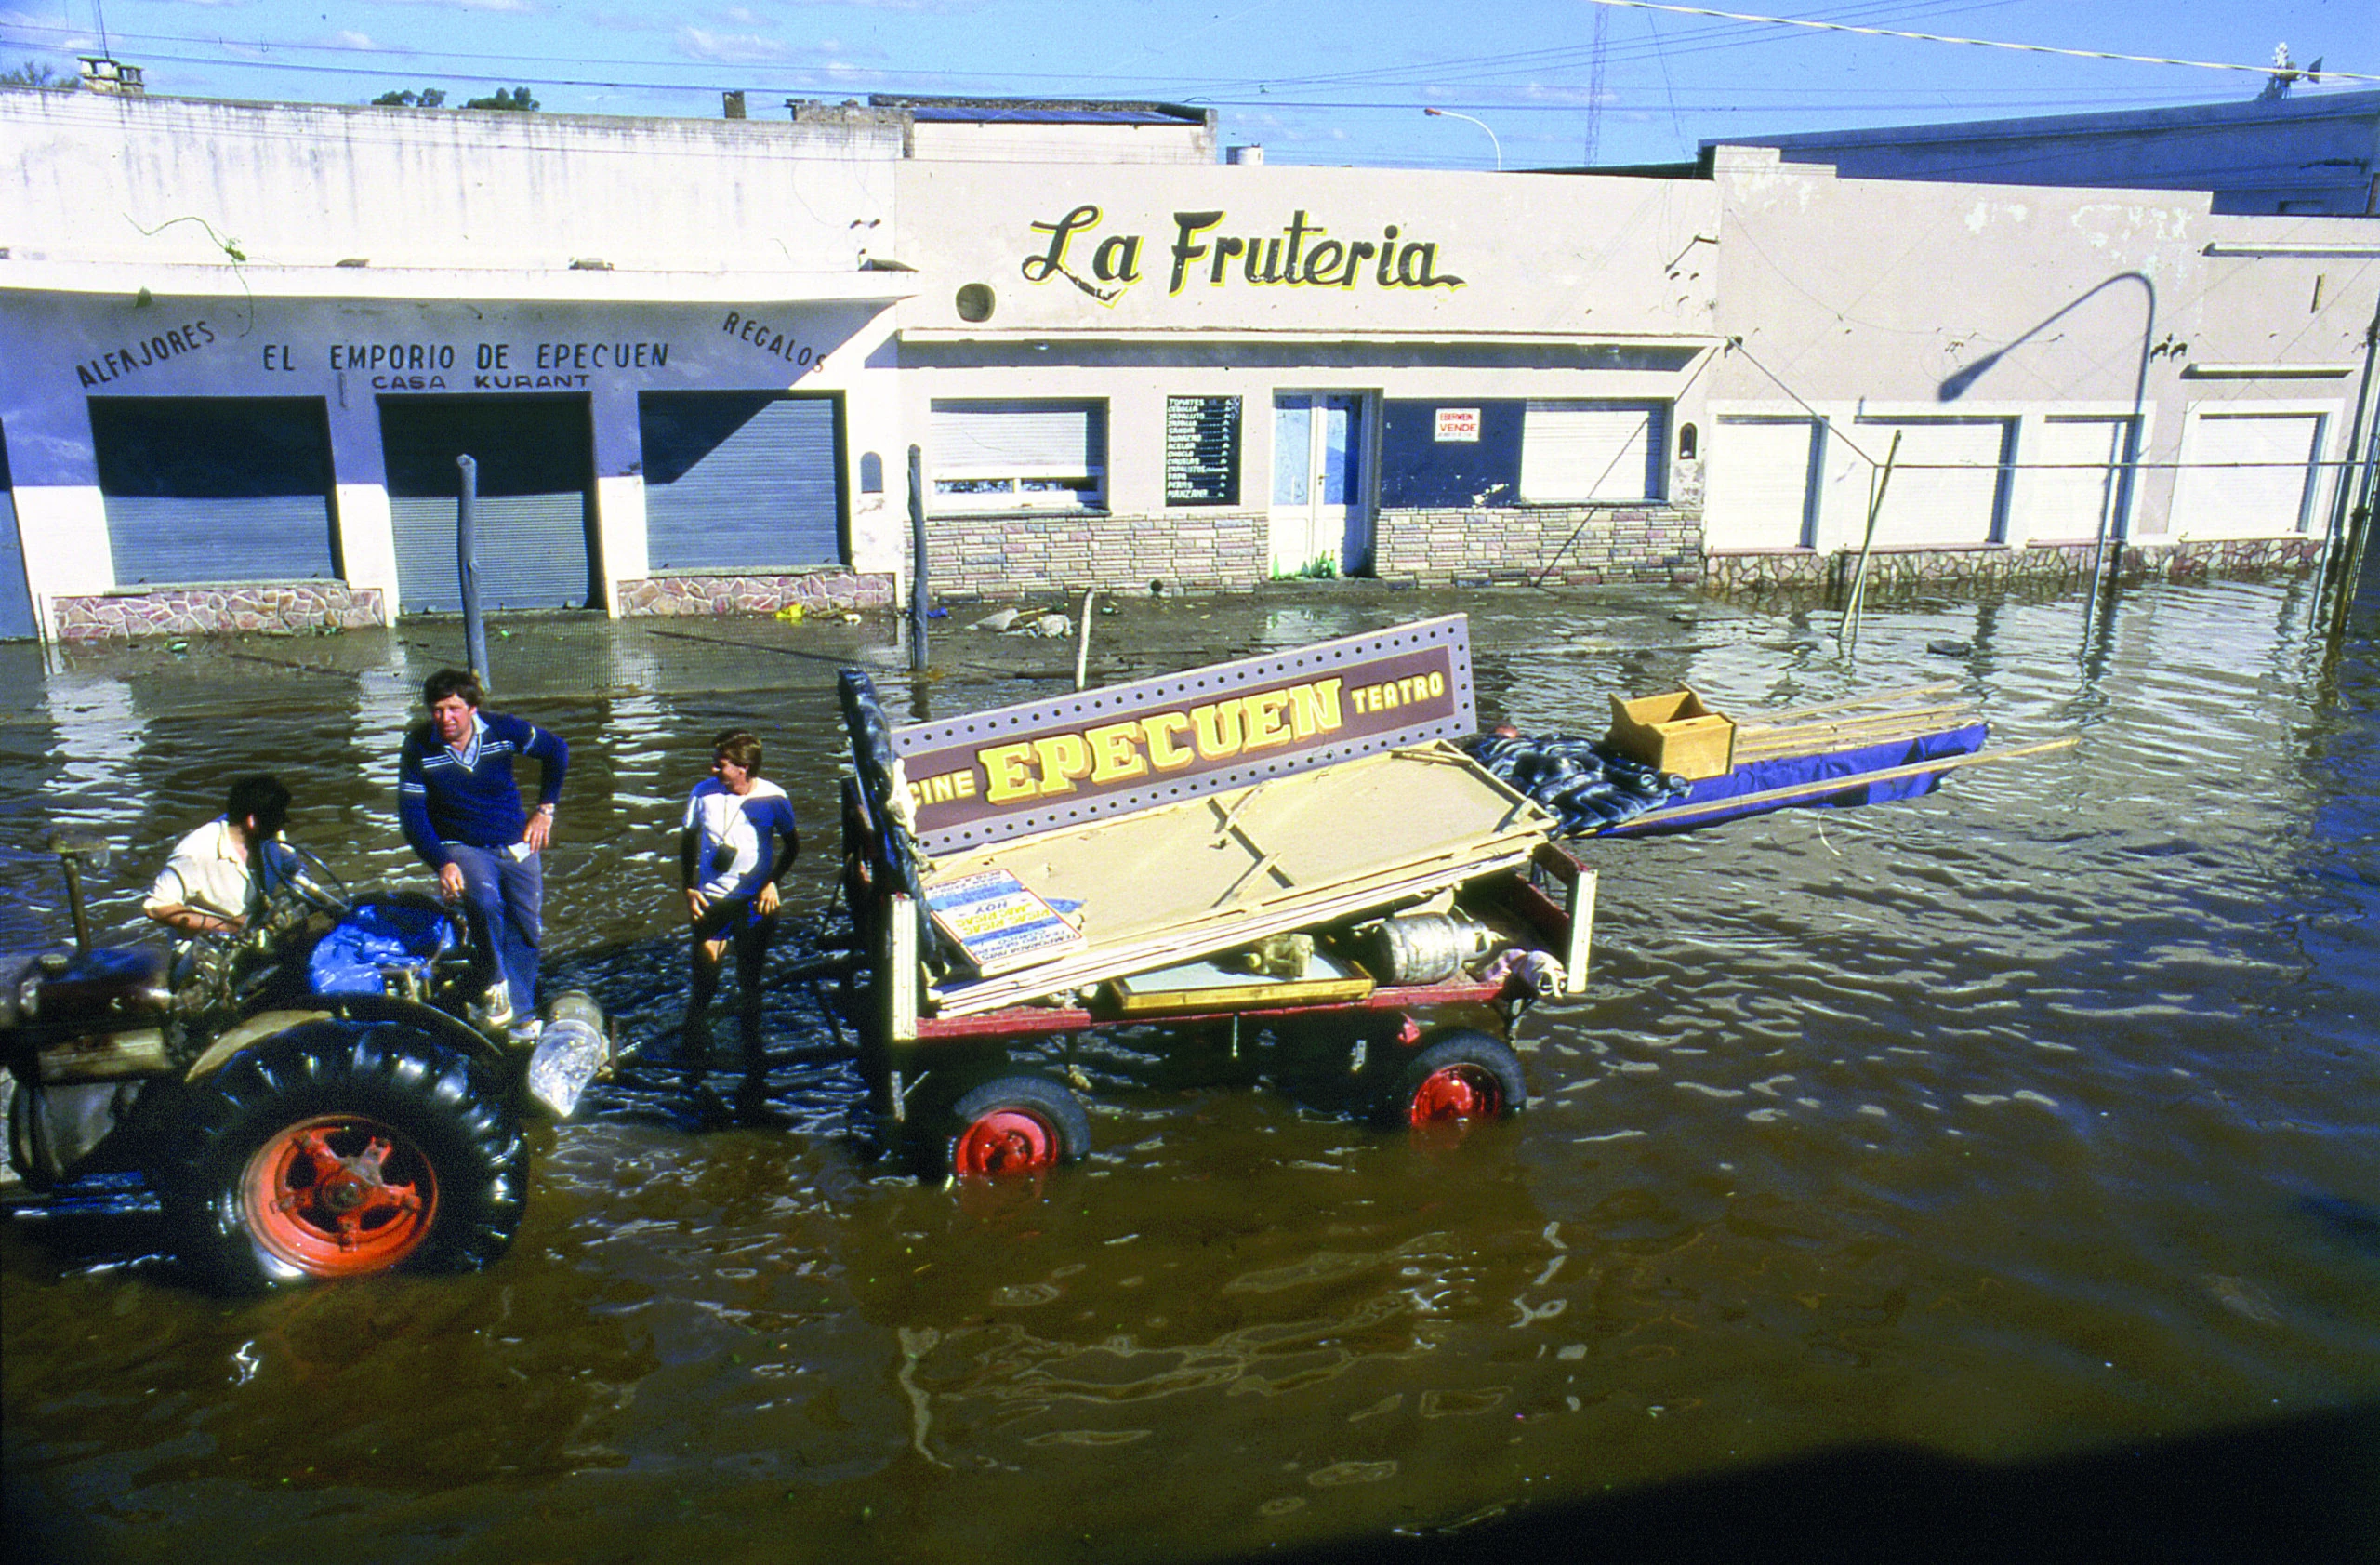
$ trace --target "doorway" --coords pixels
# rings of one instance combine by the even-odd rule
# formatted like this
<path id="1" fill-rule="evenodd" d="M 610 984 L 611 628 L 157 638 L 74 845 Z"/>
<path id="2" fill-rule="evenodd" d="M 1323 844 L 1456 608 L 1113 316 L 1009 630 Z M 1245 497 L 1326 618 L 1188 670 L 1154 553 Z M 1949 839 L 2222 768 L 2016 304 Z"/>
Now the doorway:
<path id="1" fill-rule="evenodd" d="M 1276 392 L 1274 399 L 1274 479 L 1269 514 L 1270 570 L 1274 577 L 1363 575 L 1372 568 L 1372 538 L 1365 394 L 1350 392 Z"/>

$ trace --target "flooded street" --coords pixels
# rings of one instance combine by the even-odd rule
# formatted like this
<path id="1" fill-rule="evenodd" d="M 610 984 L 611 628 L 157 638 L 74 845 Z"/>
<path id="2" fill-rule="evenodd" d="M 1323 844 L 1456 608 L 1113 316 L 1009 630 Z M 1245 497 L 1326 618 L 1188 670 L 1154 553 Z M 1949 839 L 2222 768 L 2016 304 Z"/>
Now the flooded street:
<path id="1" fill-rule="evenodd" d="M 2380 595 L 2334 662 L 2307 627 L 2310 588 L 2286 582 L 2148 587 L 2121 598 L 2086 649 L 2078 599 L 1931 602 L 1874 611 L 1846 661 L 1827 612 L 1657 593 L 1389 592 L 1367 584 L 1124 603 L 1094 623 L 1091 677 L 1107 683 L 1448 612 L 1468 612 L 1483 724 L 1600 735 L 1607 698 L 1690 685 L 1734 714 L 1953 678 L 1981 699 L 1998 747 L 2078 735 L 2072 750 L 1957 772 L 1930 798 L 1857 810 L 1790 811 L 1676 837 L 1585 843 L 1602 882 L 1590 987 L 1519 1028 L 1534 1099 L 1525 1115 L 1434 1151 L 1268 1086 L 1218 1044 L 1088 1047 L 1094 1155 L 1027 1198 L 983 1205 L 874 1154 L 859 1070 L 803 985 L 772 990 L 767 1106 L 739 1121 L 689 1098 L 672 1064 L 686 962 L 675 829 L 721 726 L 755 728 L 805 830 L 792 912 L 821 913 L 834 884 L 838 667 L 868 666 L 895 718 L 943 717 L 1069 689 L 1076 646 L 936 626 L 932 677 L 912 681 L 892 623 L 496 621 L 490 704 L 561 732 L 574 748 L 547 891 L 549 982 L 589 987 L 645 1048 L 568 1123 L 538 1127 L 528 1218 L 508 1257 L 482 1275 L 370 1280 L 228 1303 L 188 1287 L 138 1209 L 16 1219 L 0 1237 L 8 1524 L 46 1557 L 122 1561 L 341 1556 L 377 1561 L 1223 1559 L 1568 1518 L 1635 1545 L 1673 1511 L 1688 1524 L 1858 1536 L 1868 1514 L 1855 1450 L 1951 1507 L 2114 1459 L 2227 1440 L 2202 1466 L 2238 1492 L 2175 1495 L 2371 1547 L 2380 1351 Z M 394 632 L 62 651 L 0 645 L 0 948 L 18 954 L 67 933 L 49 830 L 74 826 L 115 845 L 94 893 L 102 937 L 136 935 L 148 877 L 240 772 L 275 770 L 298 795 L 288 831 L 355 885 L 427 883 L 396 821 L 395 757 L 427 672 L 462 658 L 458 626 L 427 621 Z M 2249 1491 L 2320 1503 L 2362 1485 L 2370 1511 L 2257 1508 Z M 1763 1509 L 1762 1483 L 1834 1509 Z"/>

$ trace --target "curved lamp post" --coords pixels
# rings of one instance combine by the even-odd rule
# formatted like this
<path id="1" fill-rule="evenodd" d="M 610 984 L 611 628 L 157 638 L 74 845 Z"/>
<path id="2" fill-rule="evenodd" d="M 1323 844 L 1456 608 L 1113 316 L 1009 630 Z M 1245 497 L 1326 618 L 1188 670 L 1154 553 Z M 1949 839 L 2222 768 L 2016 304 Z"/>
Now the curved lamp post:
<path id="1" fill-rule="evenodd" d="M 1447 111 L 1433 107 L 1425 107 L 1422 112 L 1428 117 L 1453 117 L 1476 126 L 1488 135 L 1495 153 L 1496 170 L 1501 172 L 1501 142 L 1494 132 L 1486 123 L 1473 116 L 1451 111 Z"/>

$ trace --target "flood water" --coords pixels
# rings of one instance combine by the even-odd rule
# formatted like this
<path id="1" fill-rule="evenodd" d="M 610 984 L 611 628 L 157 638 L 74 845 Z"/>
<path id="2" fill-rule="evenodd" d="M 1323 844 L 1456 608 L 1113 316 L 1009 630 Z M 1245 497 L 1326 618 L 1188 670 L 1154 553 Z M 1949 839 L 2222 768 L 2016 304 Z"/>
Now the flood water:
<path id="1" fill-rule="evenodd" d="M 2371 1558 L 2380 1482 L 2380 687 L 2373 594 L 2340 657 L 2311 632 L 2306 583 L 2149 587 L 2122 597 L 2086 647 L 2076 599 L 1926 602 L 1873 611 L 1849 660 L 1826 613 L 1662 594 L 1409 593 L 1355 585 L 1123 603 L 1096 618 L 1090 667 L 1103 683 L 1458 609 L 1469 613 L 1484 723 L 1599 735 L 1608 697 L 1691 685 L 1739 713 L 1950 679 L 1982 698 L 1997 747 L 2075 735 L 2071 750 L 1957 772 L 1933 797 L 1858 810 L 1790 811 L 1680 837 L 1584 844 L 1602 887 L 1589 989 L 1524 1021 L 1529 1109 L 1450 1148 L 1418 1147 L 1258 1081 L 1206 1043 L 1091 1046 L 1095 1154 L 1029 1196 L 987 1207 L 875 1154 L 858 1071 L 801 984 L 772 990 L 767 1103 L 743 1120 L 688 1095 L 670 1063 L 685 961 L 674 829 L 717 728 L 753 726 L 807 828 L 794 913 L 823 910 L 832 886 L 838 667 L 869 666 L 895 716 L 945 715 L 1069 689 L 1075 646 L 937 626 L 932 678 L 910 680 L 892 622 L 498 622 L 491 703 L 563 733 L 574 755 L 548 882 L 549 978 L 591 987 L 646 1048 L 568 1124 L 538 1127 L 529 1215 L 509 1255 L 482 1275 L 386 1279 L 231 1302 L 192 1289 L 138 1209 L 16 1219 L 0 1235 L 8 1523 L 22 1558 L 422 1561 L 1220 1559 L 1271 1554 L 1606 1546 L 1629 1558 L 1726 1538 L 1738 1558 L 1891 1557 L 1952 1537 L 2099 1539 L 2024 1558 L 2114 1558 L 2127 1539 Z M 457 628 L 430 622 L 391 633 L 60 652 L 0 646 L 13 699 L 0 720 L 0 948 L 21 951 L 64 933 L 51 828 L 96 830 L 118 849 L 95 888 L 104 933 L 138 935 L 138 897 L 176 836 L 217 811 L 229 776 L 269 766 L 298 794 L 290 831 L 356 884 L 427 882 L 398 833 L 393 763 L 424 674 L 460 657 Z"/>

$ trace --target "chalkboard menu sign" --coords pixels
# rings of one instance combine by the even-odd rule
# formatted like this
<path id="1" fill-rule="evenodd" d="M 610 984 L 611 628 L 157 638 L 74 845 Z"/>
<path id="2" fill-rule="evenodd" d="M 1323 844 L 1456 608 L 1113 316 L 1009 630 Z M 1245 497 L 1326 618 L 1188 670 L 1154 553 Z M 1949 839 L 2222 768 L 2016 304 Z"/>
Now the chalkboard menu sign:
<path id="1" fill-rule="evenodd" d="M 1236 396 L 1168 397 L 1166 435 L 1167 441 L 1166 501 L 1168 505 L 1226 505 L 1237 503 L 1239 487 L 1240 398 Z"/>

